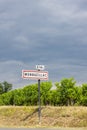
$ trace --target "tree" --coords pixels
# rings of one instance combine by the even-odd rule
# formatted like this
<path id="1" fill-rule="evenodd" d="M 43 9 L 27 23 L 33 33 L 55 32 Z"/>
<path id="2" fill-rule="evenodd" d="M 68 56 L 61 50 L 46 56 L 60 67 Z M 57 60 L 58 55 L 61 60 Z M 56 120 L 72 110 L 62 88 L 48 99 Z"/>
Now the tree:
<path id="1" fill-rule="evenodd" d="M 37 84 L 33 84 L 35 85 L 29 85 L 23 88 L 25 100 L 25 104 L 23 105 L 37 105 L 38 103 L 38 88 Z"/>
<path id="2" fill-rule="evenodd" d="M 74 89 L 76 81 L 72 78 L 66 78 L 62 79 L 60 83 L 56 83 L 58 95 L 59 95 L 60 103 L 60 105 L 70 105 L 74 103 L 75 91 Z"/>
<path id="3" fill-rule="evenodd" d="M 49 105 L 49 98 L 50 94 L 49 93 L 52 86 L 52 83 L 50 82 L 42 82 L 40 86 L 41 94 L 41 104 L 44 105 Z"/>
<path id="4" fill-rule="evenodd" d="M 12 88 L 12 84 L 11 84 L 6 81 L 5 81 L 1 83 L 0 84 L 0 94 L 6 93 L 7 92 L 11 90 Z"/>
<path id="5" fill-rule="evenodd" d="M 81 103 L 82 105 L 87 106 L 87 84 L 82 84 L 82 90 Z"/>
<path id="6" fill-rule="evenodd" d="M 15 105 L 19 106 L 24 105 L 25 101 L 24 93 L 23 89 L 16 89 L 14 90 L 13 99 L 13 105 Z"/>
<path id="7" fill-rule="evenodd" d="M 2 84 L 3 89 L 3 93 L 5 93 L 11 90 L 12 88 L 12 84 L 11 84 L 6 81 L 5 80 Z"/>
<path id="8" fill-rule="evenodd" d="M 5 93 L 4 92 L 1 96 L 0 94 L 0 99 L 2 100 L 3 104 L 1 103 L 0 101 L 0 105 L 1 105 L 5 104 L 3 105 L 13 105 L 12 100 L 12 90 L 11 92 Z"/>
<path id="9" fill-rule="evenodd" d="M 1 83 L 0 84 L 0 94 L 4 93 L 3 92 L 3 87 Z"/>

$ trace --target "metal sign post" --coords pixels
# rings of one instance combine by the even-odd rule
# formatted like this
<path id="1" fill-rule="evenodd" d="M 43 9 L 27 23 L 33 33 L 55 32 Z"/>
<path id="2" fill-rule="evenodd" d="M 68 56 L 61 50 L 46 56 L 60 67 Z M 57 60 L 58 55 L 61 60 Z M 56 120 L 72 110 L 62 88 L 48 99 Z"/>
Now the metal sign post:
<path id="1" fill-rule="evenodd" d="M 40 94 L 40 78 L 38 81 L 38 103 L 39 107 L 38 111 L 39 123 L 40 125 L 41 121 L 41 107 Z"/>
<path id="2" fill-rule="evenodd" d="M 38 112 L 39 124 L 41 124 L 41 106 L 40 93 L 40 79 L 38 79 L 38 106 L 39 104 Z M 36 69 L 38 70 L 39 73 L 41 70 L 44 70 L 44 66 L 40 65 L 36 65 Z"/>
<path id="3" fill-rule="evenodd" d="M 44 65 L 36 65 L 36 69 L 38 70 L 22 70 L 22 78 L 25 79 L 29 79 L 38 80 L 38 104 L 39 106 L 38 111 L 39 125 L 41 122 L 41 106 L 40 93 L 40 80 L 48 80 L 48 72 L 46 71 L 42 71 L 46 68 L 45 67 Z"/>

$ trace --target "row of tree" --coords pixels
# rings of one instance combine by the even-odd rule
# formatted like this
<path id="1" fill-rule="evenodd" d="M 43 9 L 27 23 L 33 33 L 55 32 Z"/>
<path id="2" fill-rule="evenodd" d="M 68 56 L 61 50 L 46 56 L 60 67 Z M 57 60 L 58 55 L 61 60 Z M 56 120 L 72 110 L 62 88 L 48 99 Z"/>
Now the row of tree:
<path id="1" fill-rule="evenodd" d="M 76 86 L 76 80 L 75 82 L 74 78 L 65 78 L 63 79 L 59 82 L 57 82 L 55 83 L 56 89 L 52 89 L 52 82 L 42 82 L 40 86 L 40 93 L 41 93 L 40 97 L 41 101 L 41 105 L 46 105 L 61 106 L 76 105 L 80 105 L 87 106 L 87 84 L 83 84 L 80 86 Z M 32 84 L 34 85 L 29 85 L 23 88 L 19 89 L 12 90 L 8 92 L 4 93 L 0 95 L 0 105 L 28 105 L 26 106 L 35 105 L 33 106 L 38 105 L 38 85 L 36 84 Z"/>

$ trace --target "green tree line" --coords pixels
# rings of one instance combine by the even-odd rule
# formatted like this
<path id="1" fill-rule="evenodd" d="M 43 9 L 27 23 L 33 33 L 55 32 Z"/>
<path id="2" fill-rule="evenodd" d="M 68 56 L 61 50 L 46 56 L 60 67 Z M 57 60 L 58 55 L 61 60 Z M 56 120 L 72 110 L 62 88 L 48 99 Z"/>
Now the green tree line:
<path id="1" fill-rule="evenodd" d="M 40 87 L 40 93 L 41 105 L 45 105 L 60 106 L 75 106 L 73 105 L 82 106 L 87 106 L 87 84 L 85 83 L 79 86 L 76 85 L 76 82 L 74 78 L 65 78 L 58 82 L 55 83 L 56 89 L 53 89 L 52 86 L 52 82 L 41 82 Z M 20 106 L 24 105 L 29 106 L 33 105 L 34 106 L 38 105 L 38 84 L 34 84 L 26 86 L 20 89 L 11 90 L 12 86 L 9 86 L 9 84 L 8 84 L 9 87 L 8 91 L 0 94 L 0 105 L 15 105 Z"/>

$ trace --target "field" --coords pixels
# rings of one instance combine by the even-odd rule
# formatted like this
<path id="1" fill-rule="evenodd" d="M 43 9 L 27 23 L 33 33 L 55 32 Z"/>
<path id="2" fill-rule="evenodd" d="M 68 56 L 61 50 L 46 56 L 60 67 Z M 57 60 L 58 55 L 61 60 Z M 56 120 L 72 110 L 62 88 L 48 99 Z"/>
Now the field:
<path id="1" fill-rule="evenodd" d="M 0 109 L 0 127 L 87 127 L 87 107 L 63 107 L 65 106 L 61 107 L 53 107 L 51 106 L 41 107 L 41 122 L 39 125 L 38 114 L 38 107 L 30 106 L 32 107 L 24 106 L 1 106 Z"/>

